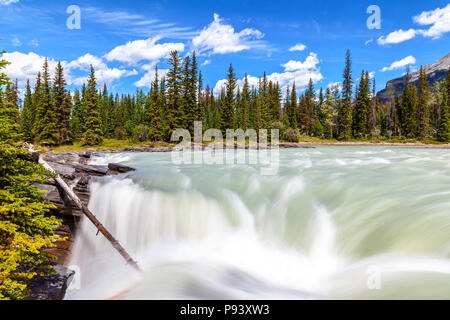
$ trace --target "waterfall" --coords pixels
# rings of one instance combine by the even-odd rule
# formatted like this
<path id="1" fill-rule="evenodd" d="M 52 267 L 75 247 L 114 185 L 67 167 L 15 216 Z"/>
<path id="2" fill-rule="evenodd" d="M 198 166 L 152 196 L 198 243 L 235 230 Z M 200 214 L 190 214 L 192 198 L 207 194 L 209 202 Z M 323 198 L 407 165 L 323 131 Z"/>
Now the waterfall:
<path id="1" fill-rule="evenodd" d="M 82 221 L 70 263 L 78 272 L 79 286 L 68 291 L 66 299 L 106 299 L 120 294 L 123 299 L 226 299 L 405 298 L 440 298 L 449 296 L 450 259 L 448 200 L 441 187 L 449 182 L 448 175 L 438 175 L 432 185 L 423 183 L 429 176 L 419 160 L 417 166 L 410 165 L 413 158 L 424 158 L 424 153 L 435 153 L 427 166 L 433 167 L 449 160 L 446 154 L 431 150 L 417 154 L 401 150 L 374 149 L 363 155 L 360 148 L 348 149 L 321 148 L 320 151 L 283 150 L 280 172 L 277 176 L 260 176 L 255 168 L 243 166 L 201 168 L 172 165 L 167 154 L 114 154 L 139 170 L 126 176 L 110 177 L 92 182 L 89 207 L 135 259 L 144 271 L 142 275 L 136 273 L 86 219 Z M 112 160 L 110 156 L 94 160 L 99 163 Z M 450 171 L 450 167 L 440 165 L 441 171 Z M 414 181 L 421 181 L 422 187 L 415 187 Z M 394 171 L 397 179 L 391 179 Z"/>

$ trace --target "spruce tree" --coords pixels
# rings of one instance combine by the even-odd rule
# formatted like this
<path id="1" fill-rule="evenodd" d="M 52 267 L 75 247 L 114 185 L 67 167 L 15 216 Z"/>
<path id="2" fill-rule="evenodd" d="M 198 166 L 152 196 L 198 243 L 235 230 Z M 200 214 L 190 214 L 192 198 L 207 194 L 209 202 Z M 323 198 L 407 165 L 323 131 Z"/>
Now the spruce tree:
<path id="1" fill-rule="evenodd" d="M 72 104 L 67 97 L 66 82 L 64 78 L 64 71 L 62 66 L 60 62 L 59 62 L 56 68 L 52 91 L 53 107 L 56 113 L 57 119 L 57 126 L 59 138 L 59 144 L 66 144 L 72 140 L 71 136 L 70 127 L 70 117 Z"/>
<path id="2" fill-rule="evenodd" d="M 249 128 L 249 109 L 250 89 L 247 75 L 245 75 L 243 89 L 242 87 L 240 106 L 241 111 L 242 115 L 242 119 L 241 128 L 246 132 Z"/>
<path id="3" fill-rule="evenodd" d="M 428 82 L 425 69 L 422 66 L 420 70 L 419 83 L 419 90 L 418 113 L 418 138 L 425 138 L 429 135 L 430 125 L 430 111 L 429 107 L 430 95 L 430 86 Z"/>
<path id="4" fill-rule="evenodd" d="M 316 101 L 315 103 L 316 98 L 314 86 L 312 79 L 310 79 L 309 82 L 308 87 L 306 90 L 304 95 L 305 99 L 305 106 L 306 118 L 305 131 L 308 135 L 310 133 L 311 125 L 314 119 L 315 115 L 316 105 Z"/>
<path id="5" fill-rule="evenodd" d="M 405 88 L 403 92 L 402 99 L 402 114 L 403 126 L 404 135 L 408 138 L 412 139 L 416 137 L 417 133 L 417 114 L 418 102 L 416 86 L 414 84 L 410 84 L 410 79 L 409 68 L 407 74 L 405 78 Z"/>
<path id="6" fill-rule="evenodd" d="M 159 81 L 158 70 L 157 65 L 155 68 L 155 77 L 153 82 L 152 82 L 150 95 L 147 100 L 148 120 L 150 130 L 148 136 L 151 141 L 161 141 L 163 133 L 163 116 L 160 101 Z"/>
<path id="7" fill-rule="evenodd" d="M 59 141 L 59 137 L 57 125 L 58 124 L 57 113 L 55 109 L 55 106 L 52 100 L 52 94 L 50 76 L 48 68 L 48 59 L 46 58 L 44 63 L 42 77 L 43 82 L 42 83 L 41 100 L 39 104 L 39 122 L 37 123 L 38 131 L 38 142 L 43 145 L 52 146 L 58 145 Z"/>
<path id="8" fill-rule="evenodd" d="M 30 142 L 34 142 L 34 137 L 33 130 L 35 118 L 35 110 L 33 102 L 33 96 L 31 91 L 30 82 L 28 79 L 25 92 L 24 103 L 21 115 L 21 132 L 25 141 Z"/>
<path id="9" fill-rule="evenodd" d="M 343 140 L 347 140 L 351 138 L 352 134 L 352 90 L 353 86 L 352 71 L 352 66 L 351 55 L 350 50 L 347 50 L 346 57 L 346 65 L 344 70 L 343 93 L 343 99 L 342 104 L 339 109 L 338 119 L 339 123 L 339 139 Z"/>
<path id="10" fill-rule="evenodd" d="M 441 116 L 439 128 L 438 133 L 438 140 L 442 142 L 450 142 L 450 72 L 444 82 L 444 86 L 442 91 L 441 106 Z"/>
<path id="11" fill-rule="evenodd" d="M 227 79 L 226 83 L 225 100 L 221 107 L 222 126 L 221 128 L 224 133 L 228 129 L 234 129 L 235 105 L 235 91 L 237 84 L 237 82 L 232 64 L 231 63 L 228 72 Z"/>
<path id="12" fill-rule="evenodd" d="M 371 131 L 370 118 L 371 120 L 371 112 L 370 85 L 370 81 L 368 72 L 363 71 L 361 77 L 359 86 L 357 92 L 356 104 L 355 106 L 353 120 L 353 134 L 355 138 L 367 138 Z"/>
<path id="13" fill-rule="evenodd" d="M 62 240 L 53 233 L 60 223 L 55 217 L 49 217 L 48 212 L 53 206 L 44 203 L 39 190 L 33 184 L 43 182 L 44 170 L 31 160 L 33 156 L 21 147 L 20 142 L 19 126 L 16 120 L 19 113 L 18 109 L 4 97 L 3 86 L 9 83 L 9 79 L 0 71 L 0 208 L 0 300 L 14 300 L 23 299 L 28 296 L 27 282 L 37 275 L 48 275 L 52 269 L 48 264 L 51 257 L 47 254 L 43 253 L 43 249 L 53 247 L 55 241 Z M 0 52 L 0 70 L 8 64 L 5 60 L 1 60 L 2 52 Z"/>
<path id="14" fill-rule="evenodd" d="M 295 81 L 294 81 L 290 95 L 290 98 L 288 106 L 287 112 L 289 127 L 293 129 L 297 129 L 300 124 L 300 129 L 303 124 L 303 122 L 302 121 L 298 121 L 298 100 Z M 300 113 L 302 112 L 301 110 Z"/>
<path id="15" fill-rule="evenodd" d="M 84 135 L 84 145 L 92 146 L 99 145 L 103 142 L 103 136 L 102 125 L 100 116 L 98 108 L 98 95 L 96 87 L 96 83 L 95 72 L 93 67 L 91 64 L 91 72 L 88 80 L 88 84 L 86 90 L 86 131 Z"/>
<path id="16" fill-rule="evenodd" d="M 179 124 L 184 119 L 180 119 L 181 116 L 179 112 L 180 107 L 182 102 L 182 98 L 181 94 L 182 90 L 182 86 L 181 82 L 182 80 L 181 73 L 182 63 L 177 51 L 173 51 L 170 53 L 169 64 L 169 70 L 166 75 L 167 99 L 166 117 L 167 135 L 171 135 L 173 131 L 177 129 Z"/>

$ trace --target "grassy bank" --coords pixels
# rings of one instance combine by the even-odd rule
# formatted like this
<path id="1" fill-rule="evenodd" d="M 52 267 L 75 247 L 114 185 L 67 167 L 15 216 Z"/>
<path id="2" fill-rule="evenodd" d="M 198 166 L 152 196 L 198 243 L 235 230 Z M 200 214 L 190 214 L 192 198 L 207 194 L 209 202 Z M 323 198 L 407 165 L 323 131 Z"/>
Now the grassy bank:
<path id="1" fill-rule="evenodd" d="M 358 145 L 363 146 L 379 145 L 406 146 L 417 146 L 440 147 L 450 148 L 450 144 L 443 143 L 433 140 L 425 140 L 421 141 L 413 140 L 400 140 L 396 139 L 386 140 L 379 139 L 363 140 L 353 140 L 341 141 L 333 139 L 324 139 L 309 137 L 302 137 L 297 144 L 300 146 L 316 146 L 325 145 L 348 146 Z M 50 151 L 57 152 L 84 151 L 118 150 L 130 148 L 151 148 L 174 147 L 176 143 L 154 142 L 144 142 L 138 143 L 125 140 L 105 139 L 101 145 L 92 147 L 87 146 L 83 146 L 81 142 L 76 142 L 72 145 L 61 146 L 53 148 L 41 147 L 42 151 L 46 152 Z M 280 142 L 292 144 L 292 143 L 285 141 Z"/>

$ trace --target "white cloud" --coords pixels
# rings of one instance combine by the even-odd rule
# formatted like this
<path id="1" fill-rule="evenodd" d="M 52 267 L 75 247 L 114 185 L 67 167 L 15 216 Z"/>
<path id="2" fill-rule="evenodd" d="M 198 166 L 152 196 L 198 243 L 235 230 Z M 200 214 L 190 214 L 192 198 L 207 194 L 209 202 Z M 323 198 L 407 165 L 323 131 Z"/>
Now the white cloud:
<path id="1" fill-rule="evenodd" d="M 86 82 L 90 68 L 90 64 L 94 67 L 98 85 L 102 85 L 105 83 L 109 85 L 113 82 L 118 80 L 123 77 L 133 76 L 139 73 L 135 70 L 130 70 L 114 68 L 109 68 L 101 58 L 94 56 L 90 54 L 86 54 L 70 62 L 60 61 L 65 71 L 65 77 L 68 85 L 81 85 Z M 6 66 L 5 72 L 8 77 L 13 80 L 17 79 L 19 87 L 24 87 L 28 78 L 33 84 L 37 76 L 38 72 L 42 72 L 42 68 L 46 58 L 33 52 L 27 54 L 19 52 L 13 52 L 11 53 L 5 53 L 2 58 L 12 63 Z M 52 78 L 58 62 L 52 58 L 48 59 L 50 74 Z M 83 76 L 77 76 L 80 72 L 86 74 Z"/>
<path id="2" fill-rule="evenodd" d="M 109 61 L 118 61 L 127 63 L 131 65 L 135 65 L 139 62 L 144 60 L 148 61 L 157 62 L 162 58 L 167 57 L 170 52 L 175 50 L 180 51 L 184 51 L 184 43 L 169 43 L 157 44 L 156 42 L 162 38 L 158 37 L 154 37 L 143 40 L 136 40 L 117 47 L 105 55 L 105 58 Z"/>
<path id="3" fill-rule="evenodd" d="M 264 38 L 264 34 L 260 31 L 252 28 L 247 28 L 239 32 L 235 32 L 235 29 L 230 25 L 223 23 L 223 19 L 220 18 L 218 14 L 214 14 L 214 21 L 208 26 L 203 29 L 198 36 L 195 37 L 192 41 L 193 46 L 199 53 L 216 54 L 223 54 L 240 52 L 255 47 L 262 46 L 262 42 L 257 40 Z"/>
<path id="4" fill-rule="evenodd" d="M 366 46 L 373 42 L 373 39 L 368 39 L 370 40 L 365 41 L 365 44 Z"/>
<path id="5" fill-rule="evenodd" d="M 431 25 L 430 29 L 421 31 L 421 34 L 426 37 L 432 37 L 433 39 L 437 39 L 441 37 L 444 33 L 450 32 L 450 3 L 444 8 L 438 8 L 434 10 L 430 11 L 425 11 L 418 15 L 413 18 L 416 23 L 420 25 Z"/>
<path id="6" fill-rule="evenodd" d="M 22 42 L 20 40 L 17 36 L 13 36 L 12 40 L 11 41 L 12 45 L 15 47 L 17 47 L 22 46 Z"/>
<path id="7" fill-rule="evenodd" d="M 319 62 L 315 53 L 311 53 L 306 59 L 305 62 L 291 61 L 283 65 L 285 68 L 285 72 L 281 73 L 273 73 L 267 76 L 269 81 L 278 82 L 283 94 L 286 92 L 287 86 L 291 86 L 295 82 L 297 91 L 299 92 L 303 91 L 308 85 L 311 78 L 315 84 L 324 78 L 320 71 Z M 259 78 L 252 76 L 248 76 L 248 79 L 250 86 L 258 86 Z M 217 95 L 221 89 L 225 84 L 227 80 L 220 80 L 216 85 L 214 91 Z M 238 82 L 238 86 L 242 88 L 245 79 L 240 79 Z"/>
<path id="8" fill-rule="evenodd" d="M 211 64 L 211 60 L 205 60 L 202 64 L 202 66 L 205 66 Z"/>
<path id="9" fill-rule="evenodd" d="M 24 87 L 28 78 L 33 84 L 39 71 L 41 71 L 45 60 L 45 57 L 40 56 L 35 53 L 31 52 L 26 54 L 19 52 L 14 52 L 10 53 L 5 53 L 1 58 L 11 63 L 5 67 L 5 73 L 9 78 L 13 80 L 17 79 L 19 87 Z M 54 59 L 49 59 L 49 70 L 52 74 L 56 67 L 57 63 Z"/>
<path id="10" fill-rule="evenodd" d="M 389 67 L 384 67 L 381 71 L 381 72 L 390 71 L 403 68 L 409 65 L 415 64 L 416 63 L 416 59 L 412 56 L 409 56 L 401 60 L 393 62 Z"/>
<path id="11" fill-rule="evenodd" d="M 391 44 L 397 44 L 411 39 L 415 37 L 418 32 L 414 29 L 410 29 L 406 31 L 405 31 L 401 29 L 390 33 L 387 37 L 381 36 L 378 40 L 378 44 L 382 45 Z"/>
<path id="12" fill-rule="evenodd" d="M 109 68 L 103 60 L 99 57 L 95 56 L 91 54 L 85 54 L 77 59 L 68 63 L 66 67 L 67 71 L 67 76 L 69 84 L 81 85 L 87 81 L 88 76 L 77 77 L 73 78 L 71 76 L 72 72 L 77 69 L 82 71 L 89 72 L 91 64 L 94 68 L 96 77 L 98 85 L 106 84 L 109 85 L 113 82 L 119 80 L 120 78 L 135 75 L 139 73 L 135 70 L 130 71 L 125 69 Z"/>
<path id="13" fill-rule="evenodd" d="M 425 37 L 429 37 L 433 39 L 440 39 L 445 33 L 450 32 L 450 3 L 445 7 L 429 11 L 425 11 L 418 15 L 413 17 L 414 22 L 422 26 L 431 26 L 427 29 L 410 29 L 406 31 L 401 29 L 390 33 L 387 37 L 381 36 L 378 40 L 379 45 L 391 44 L 397 44 L 412 39 L 417 35 L 421 35 Z"/>
<path id="14" fill-rule="evenodd" d="M 142 78 L 133 84 L 137 87 L 145 87 L 150 88 L 152 83 L 154 80 L 155 76 L 155 72 L 154 68 L 150 70 L 149 70 Z M 168 71 L 168 69 L 159 69 L 158 72 L 159 80 L 164 76 L 165 76 Z"/>
<path id="15" fill-rule="evenodd" d="M 315 67 L 319 62 L 318 57 L 317 59 L 317 54 L 313 52 L 311 52 L 309 56 L 306 58 L 305 62 L 298 61 L 292 60 L 282 65 L 285 69 L 285 71 L 293 71 L 305 69 L 310 69 Z"/>
<path id="16" fill-rule="evenodd" d="M 9 5 L 13 3 L 17 3 L 20 1 L 18 0 L 0 0 L 0 5 L 5 5 L 5 6 Z"/>
<path id="17" fill-rule="evenodd" d="M 290 52 L 297 51 L 304 51 L 306 49 L 306 45 L 302 44 L 296 44 L 296 45 L 290 48 L 289 50 Z"/>

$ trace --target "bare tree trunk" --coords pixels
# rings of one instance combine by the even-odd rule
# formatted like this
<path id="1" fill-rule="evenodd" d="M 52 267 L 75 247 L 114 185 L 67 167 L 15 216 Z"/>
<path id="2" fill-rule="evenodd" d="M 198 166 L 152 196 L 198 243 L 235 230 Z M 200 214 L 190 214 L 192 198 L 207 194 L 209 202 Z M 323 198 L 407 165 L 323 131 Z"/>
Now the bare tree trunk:
<path id="1" fill-rule="evenodd" d="M 113 236 L 100 222 L 95 216 L 79 198 L 66 183 L 52 167 L 41 157 L 39 157 L 39 163 L 46 169 L 56 174 L 55 180 L 69 197 L 94 225 L 105 237 L 126 261 L 129 264 L 133 267 L 138 271 L 141 272 L 141 270 L 138 265 L 136 261 L 132 259 L 130 255 L 127 252 Z"/>

